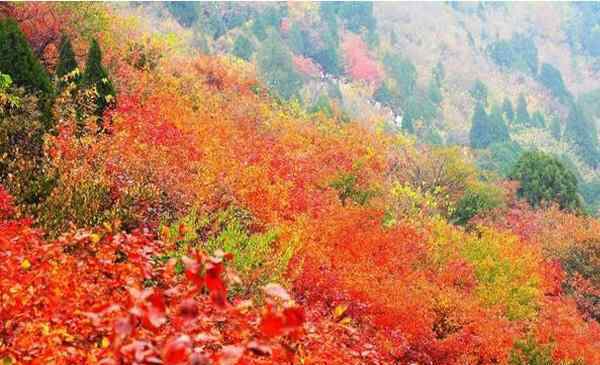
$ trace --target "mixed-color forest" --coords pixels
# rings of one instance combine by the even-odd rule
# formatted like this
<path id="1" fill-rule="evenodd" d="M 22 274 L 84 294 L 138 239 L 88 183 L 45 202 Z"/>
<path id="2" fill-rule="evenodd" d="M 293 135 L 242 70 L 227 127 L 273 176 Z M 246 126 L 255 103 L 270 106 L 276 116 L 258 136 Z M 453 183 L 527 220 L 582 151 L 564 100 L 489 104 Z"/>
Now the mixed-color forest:
<path id="1" fill-rule="evenodd" d="M 600 116 L 600 7 L 594 3 L 519 4 L 493 3 L 191 3 L 60 3 L 0 2 L 0 364 L 205 364 L 417 364 L 598 365 L 600 361 L 600 182 L 596 124 Z"/>

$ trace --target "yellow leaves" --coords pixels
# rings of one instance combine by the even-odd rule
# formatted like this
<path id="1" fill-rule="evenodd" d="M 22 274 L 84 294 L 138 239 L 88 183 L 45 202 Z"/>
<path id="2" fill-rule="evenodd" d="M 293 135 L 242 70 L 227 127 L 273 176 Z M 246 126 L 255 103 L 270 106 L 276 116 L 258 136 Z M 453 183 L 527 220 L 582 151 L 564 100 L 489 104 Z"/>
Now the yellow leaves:
<path id="1" fill-rule="evenodd" d="M 106 348 L 110 346 L 110 342 L 108 338 L 107 337 L 103 337 L 101 341 L 100 342 L 100 347 L 102 348 Z"/>
<path id="2" fill-rule="evenodd" d="M 31 268 L 31 264 L 29 260 L 28 259 L 24 259 L 21 263 L 21 268 L 24 270 L 29 270 Z"/>
<path id="3" fill-rule="evenodd" d="M 347 316 L 345 316 L 346 312 L 347 312 L 348 306 L 347 304 L 340 304 L 334 308 L 333 313 L 334 320 L 343 325 L 347 325 L 351 323 L 351 318 Z"/>
<path id="4" fill-rule="evenodd" d="M 333 313 L 334 314 L 334 318 L 338 319 L 342 317 L 346 311 L 347 311 L 348 307 L 346 304 L 342 304 L 335 307 Z"/>
<path id="5" fill-rule="evenodd" d="M 94 244 L 98 243 L 101 239 L 101 235 L 94 233 L 92 234 L 90 234 L 89 238 L 92 243 Z"/>
<path id="6" fill-rule="evenodd" d="M 46 323 L 42 323 L 41 326 L 41 331 L 43 336 L 48 336 L 50 333 L 50 328 L 48 324 Z"/>

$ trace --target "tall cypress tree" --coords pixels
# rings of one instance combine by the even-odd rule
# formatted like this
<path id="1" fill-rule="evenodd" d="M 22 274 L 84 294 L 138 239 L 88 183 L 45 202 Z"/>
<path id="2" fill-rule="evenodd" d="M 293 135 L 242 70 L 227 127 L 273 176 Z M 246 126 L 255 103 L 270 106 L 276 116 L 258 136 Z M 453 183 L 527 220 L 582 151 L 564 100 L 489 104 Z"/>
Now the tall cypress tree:
<path id="1" fill-rule="evenodd" d="M 595 167 L 597 166 L 600 160 L 600 155 L 598 151 L 598 142 L 597 131 L 594 123 L 589 121 L 582 112 L 580 107 L 574 103 L 572 103 L 570 109 L 565 130 L 564 135 L 576 145 L 581 156 L 590 166 Z"/>
<path id="2" fill-rule="evenodd" d="M 96 115 L 101 118 L 106 108 L 113 103 L 113 99 L 116 93 L 106 71 L 102 65 L 102 55 L 100 47 L 96 39 L 95 38 L 92 42 L 89 50 L 83 78 L 84 85 L 88 87 L 95 87 L 98 95 L 97 98 L 97 104 Z"/>
<path id="3" fill-rule="evenodd" d="M 24 35 L 15 20 L 10 18 L 0 20 L 0 72 L 10 75 L 15 85 L 23 87 L 29 92 L 38 94 L 38 106 L 42 114 L 42 119 L 46 128 L 50 128 L 51 123 L 52 87 L 48 74 L 33 52 Z"/>
<path id="4" fill-rule="evenodd" d="M 0 21 L 0 71 L 6 74 L 10 75 L 15 85 L 22 86 L 31 92 L 35 92 L 39 91 L 48 95 L 51 91 L 51 86 L 48 75 L 43 67 L 35 56 L 24 35 L 15 20 L 8 18 Z"/>
<path id="5" fill-rule="evenodd" d="M 487 114 L 481 102 L 478 102 L 475 107 L 475 108 L 472 120 L 472 126 L 470 132 L 470 142 L 472 147 L 477 149 L 486 147 L 491 143 L 489 136 L 490 127 Z"/>
<path id="6" fill-rule="evenodd" d="M 413 122 L 415 118 L 411 109 L 407 108 L 404 113 L 403 116 L 402 121 L 401 128 L 408 133 L 414 134 L 415 133 L 414 124 Z"/>
<path id="7" fill-rule="evenodd" d="M 489 138 L 490 144 L 507 142 L 510 141 L 509 131 L 503 116 L 503 113 L 500 107 L 494 106 L 488 118 L 490 126 L 489 129 Z"/>
<path id="8" fill-rule="evenodd" d="M 521 124 L 524 125 L 529 125 L 530 121 L 530 117 L 529 113 L 527 109 L 527 102 L 523 94 L 521 94 L 518 99 L 516 113 L 516 121 Z"/>
<path id="9" fill-rule="evenodd" d="M 63 35 L 61 39 L 59 50 L 59 58 L 58 63 L 56 69 L 56 75 L 60 78 L 70 73 L 75 70 L 78 66 L 72 46 L 71 42 L 68 36 Z"/>
<path id="10" fill-rule="evenodd" d="M 502 109 L 503 113 L 506 118 L 507 122 L 512 122 L 514 119 L 514 110 L 512 102 L 506 97 L 505 97 L 503 102 Z"/>

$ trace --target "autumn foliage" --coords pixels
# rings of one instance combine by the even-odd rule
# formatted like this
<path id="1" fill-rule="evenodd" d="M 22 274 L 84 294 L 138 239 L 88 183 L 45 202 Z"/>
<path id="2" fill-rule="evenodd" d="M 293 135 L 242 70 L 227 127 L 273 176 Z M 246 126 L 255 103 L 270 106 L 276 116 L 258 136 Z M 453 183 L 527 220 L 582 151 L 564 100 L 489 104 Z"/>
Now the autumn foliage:
<path id="1" fill-rule="evenodd" d="M 104 113 L 104 130 L 99 131 L 93 117 L 81 117 L 82 106 L 68 91 L 55 98 L 56 131 L 44 137 L 44 169 L 55 181 L 51 192 L 37 206 L 18 206 L 3 187 L 0 193 L 0 359 L 5 363 L 60 364 L 517 364 L 523 342 L 546 352 L 553 364 L 599 364 L 597 245 L 600 241 L 598 220 L 550 208 L 535 210 L 516 198 L 513 185 L 497 183 L 503 204 L 475 215 L 464 227 L 452 223 L 452 213 L 467 190 L 488 184 L 459 149 L 421 148 L 408 138 L 308 113 L 299 106 L 274 100 L 256 79 L 253 67 L 234 58 L 169 54 L 170 45 L 156 42 L 163 55 L 152 67 L 140 67 L 124 58 L 126 38 L 137 39 L 116 21 L 100 37 L 117 93 L 117 103 Z M 347 64 L 354 77 L 372 83 L 381 82 L 379 69 L 359 36 L 349 35 L 344 42 Z M 257 286 L 263 271 L 281 271 L 280 282 Z M 236 259 L 227 249 L 247 254 Z"/>

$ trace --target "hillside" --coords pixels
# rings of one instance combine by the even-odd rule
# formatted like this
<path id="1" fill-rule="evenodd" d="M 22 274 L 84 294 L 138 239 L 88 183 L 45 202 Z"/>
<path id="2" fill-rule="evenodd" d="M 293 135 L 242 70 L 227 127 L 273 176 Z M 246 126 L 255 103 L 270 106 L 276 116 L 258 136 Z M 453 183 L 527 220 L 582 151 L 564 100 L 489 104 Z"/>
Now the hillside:
<path id="1" fill-rule="evenodd" d="M 514 19 L 501 6 L 371 5 L 369 3 L 4 3 L 0 5 L 0 361 L 4 364 L 504 364 L 595 365 L 600 363 L 600 220 L 587 213 L 581 193 L 594 176 L 593 160 L 585 159 L 576 139 L 590 136 L 590 99 L 581 98 L 593 88 L 563 69 L 569 92 L 550 97 L 530 71 L 501 70 L 476 47 L 487 48 L 491 41 L 472 35 L 474 47 L 450 44 L 452 33 L 458 38 L 477 33 L 477 18 L 493 18 L 494 28 L 506 22 L 538 23 L 548 19 L 517 5 Z M 553 136 L 532 112 L 544 108 L 569 122 L 561 146 L 574 151 L 559 156 L 518 146 L 533 145 L 550 152 L 555 145 L 546 145 Z M 508 115 L 495 105 L 505 98 L 500 87 L 491 83 L 492 74 L 516 97 L 526 92 L 532 123 L 507 123 Z M 544 51 L 579 60 L 593 69 L 594 50 L 571 28 L 577 47 L 558 42 L 554 52 L 540 46 L 540 64 L 546 61 Z M 521 53 L 510 66 L 529 68 Z M 523 117 L 523 103 L 516 100 L 514 114 Z M 562 16 L 570 4 L 551 5 Z M 480 65 L 482 71 L 468 72 L 467 63 Z M 414 26 L 425 11 L 432 17 Z M 551 135 L 539 141 L 527 135 Z"/>
<path id="2" fill-rule="evenodd" d="M 297 98 L 308 110 L 329 109 L 334 105 L 346 115 L 367 126 L 383 122 L 391 128 L 406 128 L 425 143 L 471 146 L 470 132 L 475 106 L 480 100 L 472 94 L 476 85 L 484 90 L 487 113 L 509 107 L 514 114 L 522 97 L 527 113 L 522 120 L 503 114 L 504 123 L 509 127 L 510 136 L 523 150 L 538 149 L 556 155 L 574 171 L 580 181 L 580 192 L 590 212 L 596 212 L 600 187 L 597 169 L 598 149 L 597 140 L 599 77 L 598 49 L 592 34 L 598 26 L 596 6 L 589 4 L 565 3 L 543 4 L 507 3 L 440 4 L 390 3 L 336 4 L 324 3 L 202 5 L 176 3 L 141 6 L 136 12 L 155 18 L 157 28 L 169 33 L 176 24 L 178 34 L 186 33 L 188 44 L 202 52 L 236 56 L 258 66 L 259 77 L 277 94 L 285 99 Z M 510 165 L 516 161 L 518 153 L 510 157 L 496 150 L 516 147 L 499 140 L 496 147 L 483 152 L 479 165 L 483 167 Z M 583 114 L 584 120 L 569 121 L 575 105 Z M 591 132 L 584 136 L 572 131 L 576 123 Z M 505 176 L 504 168 L 491 168 Z M 263 44 L 276 45 L 277 53 Z"/>

